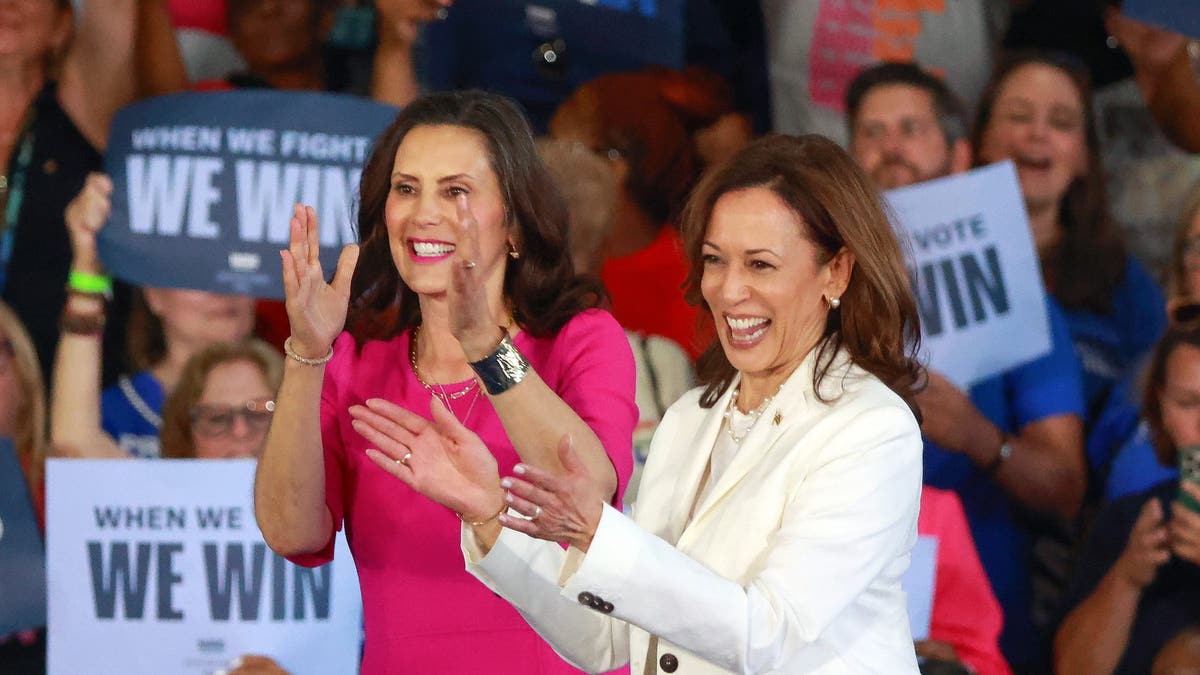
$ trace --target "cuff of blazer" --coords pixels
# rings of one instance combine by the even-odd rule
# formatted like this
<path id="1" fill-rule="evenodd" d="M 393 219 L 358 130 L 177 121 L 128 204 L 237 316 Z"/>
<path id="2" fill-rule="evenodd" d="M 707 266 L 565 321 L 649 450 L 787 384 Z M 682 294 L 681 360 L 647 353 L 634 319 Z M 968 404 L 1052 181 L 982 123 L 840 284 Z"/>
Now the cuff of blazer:
<path id="1" fill-rule="evenodd" d="M 559 584 L 565 597 L 575 599 L 586 593 L 598 599 L 597 605 L 603 606 L 605 602 L 609 603 L 607 614 L 619 607 L 624 593 L 629 587 L 628 580 L 634 569 L 641 549 L 641 542 L 646 533 L 630 519 L 609 505 L 605 503 L 599 524 L 586 554 L 574 548 L 568 549 L 559 576 Z"/>

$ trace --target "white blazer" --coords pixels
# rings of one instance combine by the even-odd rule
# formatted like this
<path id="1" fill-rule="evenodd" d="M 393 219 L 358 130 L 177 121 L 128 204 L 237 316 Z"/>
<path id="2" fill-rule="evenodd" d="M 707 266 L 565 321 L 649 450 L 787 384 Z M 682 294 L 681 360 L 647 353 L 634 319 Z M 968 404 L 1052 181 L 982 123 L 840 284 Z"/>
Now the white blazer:
<path id="1" fill-rule="evenodd" d="M 691 675 L 726 673 L 918 673 L 901 582 L 915 538 L 921 483 L 922 441 L 917 423 L 904 401 L 875 378 L 839 355 L 821 387 L 827 402 L 819 400 L 812 388 L 814 354 L 808 355 L 749 432 L 727 470 L 690 518 L 733 386 L 709 409 L 699 407 L 700 389 L 692 390 L 668 410 L 653 439 L 632 520 L 607 505 L 587 555 L 506 529 L 485 556 L 467 527 L 462 530 L 467 570 L 519 609 L 530 624 L 566 659 L 588 672 L 604 672 L 630 661 L 632 675 L 663 672 Z"/>

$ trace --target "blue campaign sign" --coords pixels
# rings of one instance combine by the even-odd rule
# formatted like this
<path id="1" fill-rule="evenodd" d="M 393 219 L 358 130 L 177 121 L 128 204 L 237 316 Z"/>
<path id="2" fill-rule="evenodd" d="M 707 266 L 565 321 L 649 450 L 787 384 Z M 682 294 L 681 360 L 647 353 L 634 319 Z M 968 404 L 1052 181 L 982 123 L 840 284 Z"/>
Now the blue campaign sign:
<path id="1" fill-rule="evenodd" d="M 272 298 L 283 298 L 278 250 L 287 246 L 292 208 L 297 202 L 313 206 L 320 222 L 323 265 L 331 275 L 342 245 L 355 241 L 359 177 L 376 138 L 395 117 L 397 109 L 352 97 L 330 94 L 254 90 L 247 91 L 187 93 L 148 100 L 120 110 L 113 123 L 105 166 L 114 183 L 111 218 L 99 234 L 99 254 L 109 272 L 137 285 L 195 289 Z"/>
<path id="2" fill-rule="evenodd" d="M 1158 26 L 1174 32 L 1185 34 L 1193 38 L 1200 38 L 1200 4 L 1194 0 L 1125 0 L 1121 10 L 1123 14 L 1133 19 Z"/>
<path id="3" fill-rule="evenodd" d="M 46 626 L 46 594 L 45 549 L 23 473 L 10 439 L 0 439 L 0 637 L 18 630 Z"/>

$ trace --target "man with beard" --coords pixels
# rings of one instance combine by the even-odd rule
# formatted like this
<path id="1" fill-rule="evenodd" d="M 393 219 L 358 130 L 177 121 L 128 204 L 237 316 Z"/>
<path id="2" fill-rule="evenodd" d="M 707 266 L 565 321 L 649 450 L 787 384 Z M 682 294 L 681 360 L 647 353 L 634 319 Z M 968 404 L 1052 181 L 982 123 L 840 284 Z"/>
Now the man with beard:
<path id="1" fill-rule="evenodd" d="M 1083 449 L 1083 401 L 1081 372 L 1060 307 L 1046 295 L 1052 339 L 1052 352 L 1036 360 L 975 384 L 966 393 L 930 369 L 928 387 L 918 396 L 925 439 L 924 478 L 926 486 L 955 491 L 961 500 L 987 577 L 1005 613 L 1000 645 L 1018 673 L 1027 665 L 1030 652 L 1044 654 L 1045 638 L 1035 630 L 1031 564 L 1033 532 L 1015 517 L 1017 513 L 1035 513 L 1050 521 L 1073 518 L 1084 495 L 1086 468 Z M 884 63 L 861 72 L 848 87 L 846 101 L 851 153 L 881 189 L 892 189 L 970 169 L 971 155 L 962 105 L 940 79 L 912 64 Z M 982 631 L 980 610 L 969 601 L 948 601 L 949 593 L 935 593 L 931 639 L 955 642 L 949 637 L 939 638 L 939 625 L 958 619 L 957 631 L 969 626 Z M 939 580 L 964 561 L 946 561 L 939 555 Z"/>

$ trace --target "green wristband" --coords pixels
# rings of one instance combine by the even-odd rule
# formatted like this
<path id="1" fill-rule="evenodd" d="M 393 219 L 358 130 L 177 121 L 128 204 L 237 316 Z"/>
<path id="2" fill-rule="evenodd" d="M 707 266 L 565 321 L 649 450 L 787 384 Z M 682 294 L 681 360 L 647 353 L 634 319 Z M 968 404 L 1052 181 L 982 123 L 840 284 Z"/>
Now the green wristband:
<path id="1" fill-rule="evenodd" d="M 84 294 L 108 297 L 112 296 L 112 278 L 102 274 L 94 274 L 72 270 L 69 274 L 67 288 Z"/>

